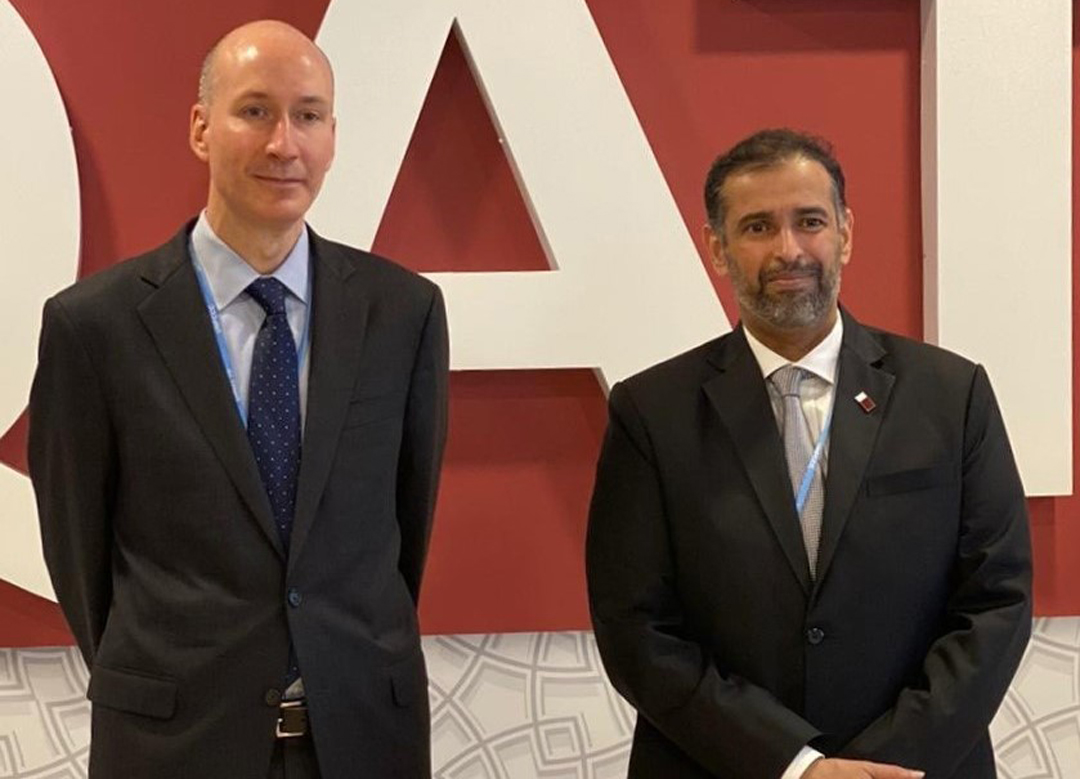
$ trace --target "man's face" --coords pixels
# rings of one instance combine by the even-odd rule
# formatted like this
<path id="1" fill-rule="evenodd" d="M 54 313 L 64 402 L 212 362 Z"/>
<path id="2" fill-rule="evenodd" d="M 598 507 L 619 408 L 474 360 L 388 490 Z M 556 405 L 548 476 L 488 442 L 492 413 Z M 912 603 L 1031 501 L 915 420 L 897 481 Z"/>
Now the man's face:
<path id="1" fill-rule="evenodd" d="M 831 179 L 821 163 L 797 156 L 772 166 L 737 172 L 726 180 L 721 191 L 724 213 L 722 235 L 706 227 L 706 241 L 717 272 L 730 275 L 743 320 L 752 330 L 787 331 L 816 331 L 831 323 L 835 317 L 841 266 L 850 259 L 853 218 L 849 208 L 838 214 Z"/>
<path id="2" fill-rule="evenodd" d="M 329 67 L 316 49 L 301 36 L 261 30 L 223 44 L 212 69 L 209 105 L 198 104 L 192 108 L 191 145 L 197 156 L 209 165 L 210 191 L 207 208 L 212 225 L 245 230 L 287 230 L 299 225 L 318 193 L 334 155 L 333 82 Z"/>

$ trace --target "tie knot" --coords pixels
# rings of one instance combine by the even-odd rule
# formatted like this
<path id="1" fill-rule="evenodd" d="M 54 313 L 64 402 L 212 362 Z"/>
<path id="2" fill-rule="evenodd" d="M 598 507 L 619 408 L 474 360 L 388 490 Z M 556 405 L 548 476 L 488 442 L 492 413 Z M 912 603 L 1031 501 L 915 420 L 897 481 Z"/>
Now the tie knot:
<path id="1" fill-rule="evenodd" d="M 775 371 L 771 374 L 770 379 L 781 395 L 782 396 L 799 396 L 799 387 L 802 380 L 806 374 L 804 370 L 794 365 L 789 364 Z"/>
<path id="2" fill-rule="evenodd" d="M 263 308 L 267 315 L 284 314 L 286 289 L 283 283 L 272 277 L 262 277 L 251 283 L 246 289 L 250 296 Z"/>

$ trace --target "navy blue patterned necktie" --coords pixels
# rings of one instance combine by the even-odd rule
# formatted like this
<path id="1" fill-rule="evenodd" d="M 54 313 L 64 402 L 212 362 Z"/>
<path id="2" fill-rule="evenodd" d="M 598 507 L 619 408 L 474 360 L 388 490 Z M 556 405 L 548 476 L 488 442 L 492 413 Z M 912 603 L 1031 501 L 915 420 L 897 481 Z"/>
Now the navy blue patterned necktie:
<path id="1" fill-rule="evenodd" d="M 285 303 L 286 287 L 276 278 L 260 278 L 248 286 L 247 291 L 265 311 L 267 316 L 256 337 L 250 375 L 247 430 L 249 439 L 283 545 L 288 550 L 293 521 L 301 447 L 300 412 L 296 344 L 286 316 Z"/>

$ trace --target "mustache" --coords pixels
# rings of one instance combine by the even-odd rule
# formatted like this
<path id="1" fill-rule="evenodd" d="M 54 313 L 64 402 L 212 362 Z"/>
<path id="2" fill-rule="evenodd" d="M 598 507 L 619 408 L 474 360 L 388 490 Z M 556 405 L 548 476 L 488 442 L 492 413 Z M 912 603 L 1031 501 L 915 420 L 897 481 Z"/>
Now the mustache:
<path id="1" fill-rule="evenodd" d="M 759 274 L 759 280 L 762 285 L 778 278 L 788 278 L 802 276 L 812 276 L 820 279 L 823 274 L 823 267 L 818 263 L 797 261 L 792 263 L 778 262 L 766 268 L 762 268 Z"/>

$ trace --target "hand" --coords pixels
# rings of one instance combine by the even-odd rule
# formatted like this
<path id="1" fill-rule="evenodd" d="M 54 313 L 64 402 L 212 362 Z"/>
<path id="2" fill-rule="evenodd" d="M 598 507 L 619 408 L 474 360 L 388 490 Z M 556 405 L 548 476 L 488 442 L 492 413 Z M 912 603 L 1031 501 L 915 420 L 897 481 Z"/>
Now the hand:
<path id="1" fill-rule="evenodd" d="M 925 772 L 908 769 L 894 765 L 851 760 L 828 758 L 823 758 L 814 762 L 803 774 L 802 779 L 921 779 L 925 776 Z"/>

